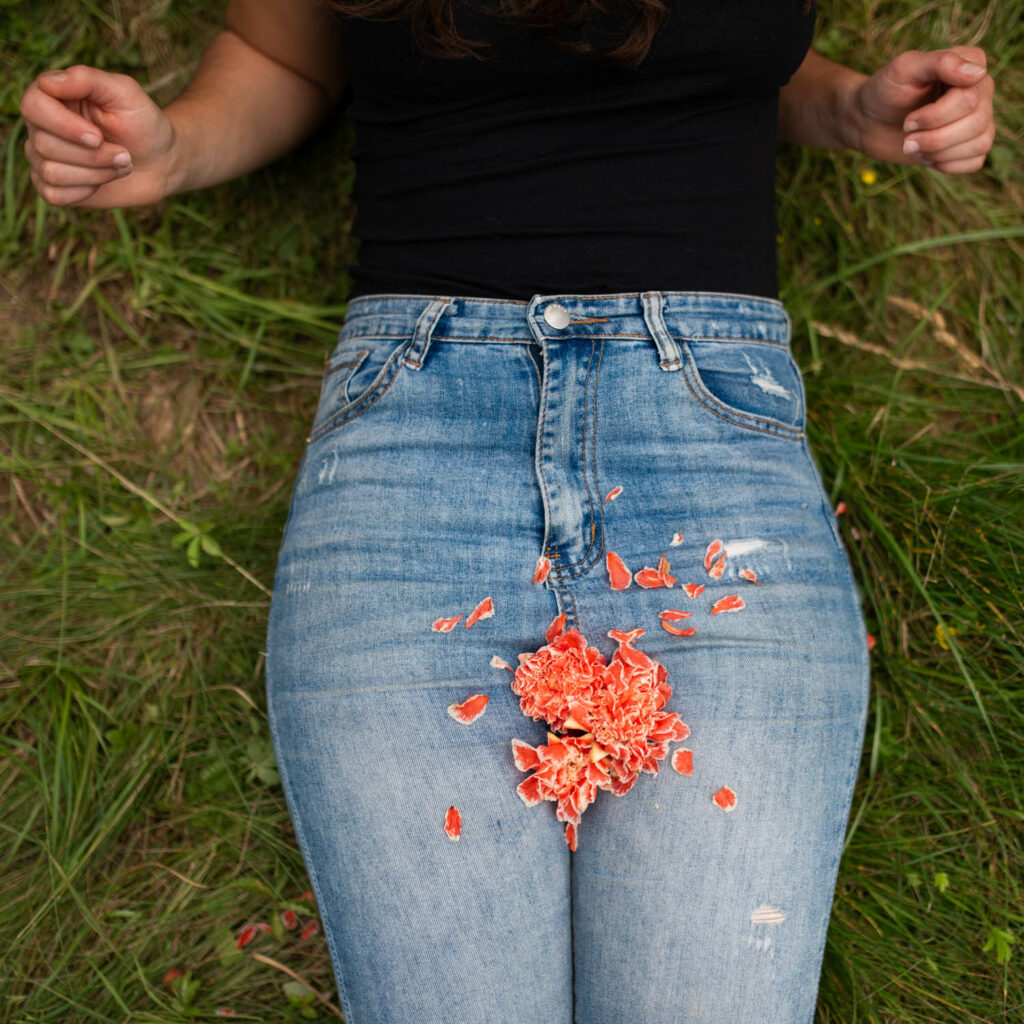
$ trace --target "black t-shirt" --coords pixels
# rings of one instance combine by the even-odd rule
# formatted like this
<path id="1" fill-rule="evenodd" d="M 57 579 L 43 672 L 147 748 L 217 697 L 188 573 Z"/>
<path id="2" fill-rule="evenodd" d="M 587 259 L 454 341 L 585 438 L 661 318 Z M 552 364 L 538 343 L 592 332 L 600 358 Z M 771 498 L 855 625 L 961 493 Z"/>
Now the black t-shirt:
<path id="1" fill-rule="evenodd" d="M 489 41 L 489 63 L 428 57 L 414 43 L 407 21 L 344 20 L 345 53 L 352 80 L 356 214 L 351 233 L 359 241 L 352 296 L 382 292 L 527 298 L 537 293 L 600 293 L 649 290 L 712 290 L 777 297 L 774 195 L 778 91 L 800 65 L 811 43 L 815 13 L 803 14 L 805 0 L 667 0 L 672 11 L 639 68 L 603 68 L 585 56 L 557 49 L 540 34 L 482 13 L 466 2 L 458 8 L 456 24 L 462 36 Z M 586 37 L 606 51 L 626 37 L 596 26 Z"/>

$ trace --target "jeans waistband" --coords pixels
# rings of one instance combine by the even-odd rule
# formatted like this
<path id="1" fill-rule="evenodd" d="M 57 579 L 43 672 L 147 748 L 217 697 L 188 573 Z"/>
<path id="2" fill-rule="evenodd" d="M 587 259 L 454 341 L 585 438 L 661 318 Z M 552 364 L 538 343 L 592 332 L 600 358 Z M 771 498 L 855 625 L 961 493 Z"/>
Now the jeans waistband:
<path id="1" fill-rule="evenodd" d="M 542 343 L 569 339 L 654 340 L 663 370 L 679 368 L 681 360 L 677 340 L 759 340 L 788 346 L 792 323 L 781 301 L 769 297 L 734 293 L 698 291 L 648 291 L 630 293 L 534 295 L 529 301 L 465 296 L 435 296 L 388 293 L 359 296 L 349 302 L 338 341 L 357 336 L 414 334 L 404 358 L 405 365 L 418 369 L 432 341 L 479 343 Z"/>

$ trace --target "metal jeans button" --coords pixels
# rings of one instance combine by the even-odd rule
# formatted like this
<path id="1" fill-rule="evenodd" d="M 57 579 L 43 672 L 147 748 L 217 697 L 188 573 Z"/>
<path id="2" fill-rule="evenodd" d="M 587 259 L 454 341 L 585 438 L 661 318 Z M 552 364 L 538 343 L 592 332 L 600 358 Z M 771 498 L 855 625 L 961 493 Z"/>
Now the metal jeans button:
<path id="1" fill-rule="evenodd" d="M 570 321 L 570 315 L 567 309 L 559 303 L 554 303 L 547 306 L 544 311 L 544 318 L 548 325 L 559 330 L 563 329 L 569 325 Z"/>

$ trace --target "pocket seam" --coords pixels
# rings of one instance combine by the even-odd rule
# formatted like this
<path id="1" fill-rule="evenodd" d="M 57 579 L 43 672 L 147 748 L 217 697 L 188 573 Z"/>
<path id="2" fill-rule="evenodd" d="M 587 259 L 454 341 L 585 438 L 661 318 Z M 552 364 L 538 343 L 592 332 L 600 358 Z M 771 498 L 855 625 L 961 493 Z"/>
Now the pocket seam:
<path id="1" fill-rule="evenodd" d="M 344 424 L 362 415 L 386 393 L 398 377 L 404 355 L 412 342 L 412 338 L 407 336 L 399 347 L 394 350 L 380 371 L 381 377 L 377 385 L 353 402 L 348 403 L 330 417 L 315 431 L 311 433 L 308 443 L 313 444 L 322 439 Z"/>
<path id="2" fill-rule="evenodd" d="M 700 375 L 696 362 L 685 338 L 675 338 L 676 344 L 681 347 L 685 355 L 681 369 L 686 384 L 691 393 L 701 406 L 719 418 L 748 430 L 793 441 L 801 441 L 805 435 L 804 430 L 771 418 L 737 409 L 720 400 L 708 389 Z M 745 339 L 756 344 L 764 339 Z M 801 399 L 801 407 L 805 406 Z"/>

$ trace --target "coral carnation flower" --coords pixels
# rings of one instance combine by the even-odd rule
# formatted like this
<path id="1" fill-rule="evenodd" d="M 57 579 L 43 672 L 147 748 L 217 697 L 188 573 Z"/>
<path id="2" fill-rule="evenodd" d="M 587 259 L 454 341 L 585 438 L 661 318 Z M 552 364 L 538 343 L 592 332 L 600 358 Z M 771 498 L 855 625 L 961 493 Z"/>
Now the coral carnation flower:
<path id="1" fill-rule="evenodd" d="M 593 737 L 556 737 L 551 734 L 549 743 L 533 748 L 521 741 L 513 741 L 514 759 L 522 771 L 535 767 L 534 772 L 517 787 L 517 792 L 529 807 L 543 800 L 556 801 L 556 819 L 578 826 L 582 812 L 595 800 L 599 788 L 610 788 L 610 778 L 602 763 L 592 759 Z"/>

